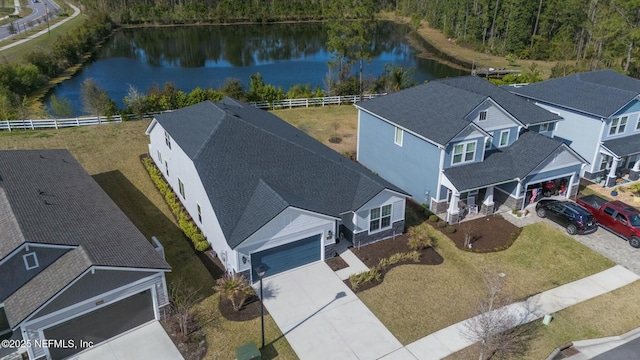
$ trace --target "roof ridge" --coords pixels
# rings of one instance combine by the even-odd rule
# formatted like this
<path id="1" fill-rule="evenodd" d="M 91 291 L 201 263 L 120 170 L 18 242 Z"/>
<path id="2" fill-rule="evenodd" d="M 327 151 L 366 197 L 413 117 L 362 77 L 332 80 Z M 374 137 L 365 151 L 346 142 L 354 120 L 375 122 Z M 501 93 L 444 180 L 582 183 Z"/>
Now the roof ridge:
<path id="1" fill-rule="evenodd" d="M 210 104 L 213 108 L 219 112 L 221 112 L 223 116 L 220 122 L 219 120 L 207 136 L 207 141 L 204 141 L 195 153 L 193 157 L 194 159 L 198 157 L 203 150 L 211 139 L 219 127 L 221 123 L 224 119 L 224 116 L 227 115 L 226 111 L 219 107 L 213 102 L 209 100 L 208 100 L 204 103 L 206 103 Z"/>

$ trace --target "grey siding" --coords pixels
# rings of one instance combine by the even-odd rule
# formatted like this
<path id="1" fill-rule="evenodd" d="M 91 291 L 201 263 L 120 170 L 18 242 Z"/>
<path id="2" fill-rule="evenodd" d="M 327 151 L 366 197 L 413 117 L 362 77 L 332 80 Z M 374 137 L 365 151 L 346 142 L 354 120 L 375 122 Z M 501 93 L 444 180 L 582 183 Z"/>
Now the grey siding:
<path id="1" fill-rule="evenodd" d="M 24 249 L 16 253 L 10 258 L 5 261 L 0 267 L 0 294 L 0 302 L 4 301 L 7 297 L 29 281 L 44 269 L 54 262 L 69 250 L 68 248 L 58 248 L 30 246 L 28 251 Z M 23 256 L 32 252 L 36 254 L 39 266 L 30 270 L 26 270 Z"/>
<path id="2" fill-rule="evenodd" d="M 417 203 L 426 203 L 425 195 L 428 191 L 431 196 L 435 196 L 437 188 L 439 170 L 440 148 L 405 131 L 403 137 L 403 145 L 399 146 L 394 143 L 395 126 L 360 110 L 359 113 L 358 142 L 357 160 L 363 165 L 410 194 Z"/>
<path id="3" fill-rule="evenodd" d="M 355 247 L 367 245 L 375 242 L 393 237 L 402 234 L 404 230 L 404 220 L 396 222 L 388 229 L 370 234 L 366 231 L 355 234 L 353 238 L 353 243 Z"/>
<path id="4" fill-rule="evenodd" d="M 90 272 L 86 274 L 69 288 L 47 305 L 35 314 L 35 317 L 40 317 L 70 306 L 80 302 L 147 277 L 154 275 L 156 272 L 138 271 L 98 270 L 95 270 L 94 275 Z"/>

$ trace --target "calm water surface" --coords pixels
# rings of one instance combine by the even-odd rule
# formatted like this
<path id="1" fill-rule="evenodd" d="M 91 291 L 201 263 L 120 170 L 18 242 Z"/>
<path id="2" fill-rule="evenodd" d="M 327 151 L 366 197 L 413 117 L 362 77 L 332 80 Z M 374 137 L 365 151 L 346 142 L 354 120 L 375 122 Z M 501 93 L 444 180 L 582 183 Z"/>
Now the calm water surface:
<path id="1" fill-rule="evenodd" d="M 237 78 L 248 88 L 249 75 L 260 72 L 265 83 L 281 86 L 286 92 L 293 84 L 308 84 L 324 88 L 331 56 L 326 47 L 327 38 L 325 25 L 321 23 L 293 24 L 202 26 L 122 29 L 104 44 L 97 56 L 72 78 L 55 87 L 52 94 L 70 99 L 77 115 L 83 114 L 80 96 L 80 85 L 86 78 L 93 78 L 121 108 L 130 85 L 145 92 L 156 83 L 161 87 L 168 81 L 187 93 L 196 88 L 220 88 L 228 78 Z M 414 80 L 418 82 L 444 77 L 464 75 L 464 71 L 455 69 L 435 61 L 418 58 L 415 51 L 407 42 L 408 27 L 386 22 L 380 22 L 372 42 L 373 60 L 364 64 L 366 76 L 380 76 L 387 62 L 415 69 Z"/>

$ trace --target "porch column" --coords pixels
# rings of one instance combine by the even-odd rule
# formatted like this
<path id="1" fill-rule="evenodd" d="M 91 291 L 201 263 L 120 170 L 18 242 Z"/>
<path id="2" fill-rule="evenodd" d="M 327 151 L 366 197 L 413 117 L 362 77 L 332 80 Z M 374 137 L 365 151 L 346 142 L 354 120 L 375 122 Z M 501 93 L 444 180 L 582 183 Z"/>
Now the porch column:
<path id="1" fill-rule="evenodd" d="M 640 179 L 640 155 L 636 155 L 636 159 L 634 165 L 630 171 L 629 176 L 629 180 L 634 181 Z"/>
<path id="2" fill-rule="evenodd" d="M 618 160 L 614 157 L 612 160 L 611 169 L 610 167 L 609 173 L 606 180 L 605 187 L 611 187 L 615 185 L 616 183 L 616 172 L 618 165 Z"/>
<path id="3" fill-rule="evenodd" d="M 495 205 L 493 199 L 494 190 L 494 186 L 490 186 L 486 188 L 485 198 L 481 206 L 481 213 L 487 215 L 493 214 Z"/>
<path id="4" fill-rule="evenodd" d="M 460 196 L 459 192 L 455 191 L 453 191 L 451 197 L 448 210 L 447 218 L 449 223 L 454 224 L 458 222 L 459 222 L 460 212 L 458 205 L 458 204 L 460 200 Z"/>

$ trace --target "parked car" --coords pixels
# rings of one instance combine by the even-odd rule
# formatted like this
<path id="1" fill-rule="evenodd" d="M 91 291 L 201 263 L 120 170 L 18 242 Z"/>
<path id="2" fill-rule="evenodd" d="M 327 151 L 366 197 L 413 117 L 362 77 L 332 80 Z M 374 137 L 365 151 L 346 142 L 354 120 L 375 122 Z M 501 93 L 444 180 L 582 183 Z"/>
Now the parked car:
<path id="1" fill-rule="evenodd" d="M 553 221 L 566 228 L 567 233 L 572 235 L 577 234 L 586 234 L 595 232 L 597 229 L 597 224 L 592 215 L 587 209 L 571 201 L 562 200 L 542 199 L 536 205 L 536 212 L 539 217 L 544 218 L 548 218 Z"/>
<path id="2" fill-rule="evenodd" d="M 609 201 L 596 195 L 588 195 L 577 199 L 577 203 L 587 209 L 594 217 L 598 225 L 627 240 L 630 245 L 635 248 L 640 248 L 640 211 L 633 207 L 621 201 Z"/>

